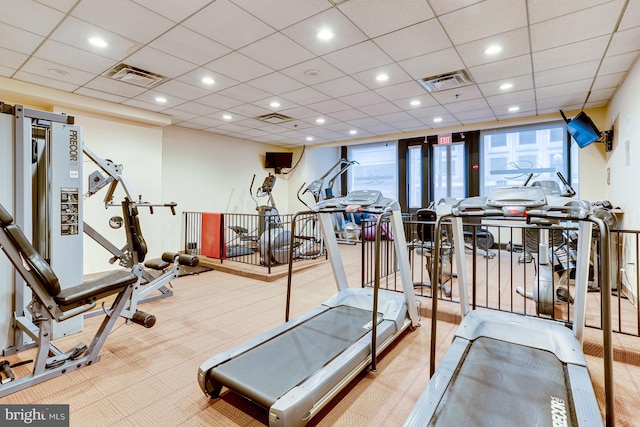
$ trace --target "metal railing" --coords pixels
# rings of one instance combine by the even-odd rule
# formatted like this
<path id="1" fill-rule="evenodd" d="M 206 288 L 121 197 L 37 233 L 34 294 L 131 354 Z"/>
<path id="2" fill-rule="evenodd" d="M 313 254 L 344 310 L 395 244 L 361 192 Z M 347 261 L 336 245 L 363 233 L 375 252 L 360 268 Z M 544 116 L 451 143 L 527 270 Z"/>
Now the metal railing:
<path id="1" fill-rule="evenodd" d="M 291 230 L 291 223 L 292 215 L 271 215 L 222 213 L 222 227 L 218 230 L 206 230 L 205 233 L 217 233 L 216 239 L 222 242 L 223 254 L 219 257 L 223 263 L 225 259 L 240 263 L 265 267 L 271 274 L 271 268 L 280 265 L 287 265 L 289 257 L 289 245 L 291 232 L 295 237 L 294 257 L 292 261 L 296 262 L 323 257 L 325 253 L 317 218 L 315 214 L 302 215 L 297 220 L 295 230 Z M 202 212 L 184 212 L 184 251 L 191 254 L 206 255 L 203 251 L 203 239 L 212 236 L 203 236 Z"/>
<path id="2" fill-rule="evenodd" d="M 532 293 L 539 276 L 539 228 L 512 221 L 489 221 L 481 224 L 465 224 L 465 246 L 469 283 L 469 297 L 471 307 L 519 313 L 530 316 L 538 316 L 536 302 L 521 293 Z M 611 233 L 612 308 L 614 332 L 640 337 L 640 310 L 638 303 L 640 272 L 637 267 L 640 262 L 640 231 L 613 229 Z M 568 225 L 548 227 L 550 263 L 542 268 L 550 268 L 555 302 L 552 314 L 540 316 L 568 323 L 573 319 L 573 284 L 576 257 L 575 240 L 577 236 L 575 226 Z M 405 218 L 405 233 L 409 247 L 411 268 L 416 295 L 431 298 L 434 294 L 430 273 L 433 263 L 431 242 L 421 239 L 425 234 L 435 236 L 434 222 L 417 220 L 408 214 Z M 590 259 L 586 327 L 602 329 L 600 283 L 602 283 L 599 249 L 594 237 Z M 442 274 L 437 287 L 439 299 L 459 303 L 456 268 L 453 262 L 452 247 L 449 242 L 450 228 L 445 224 L 440 231 L 444 236 L 441 257 Z M 401 291 L 396 255 L 390 238 L 381 244 L 380 287 L 387 290 Z M 363 239 L 362 248 L 362 284 L 372 286 L 374 277 L 373 242 Z M 431 233 L 424 233 L 425 227 L 431 227 Z"/>

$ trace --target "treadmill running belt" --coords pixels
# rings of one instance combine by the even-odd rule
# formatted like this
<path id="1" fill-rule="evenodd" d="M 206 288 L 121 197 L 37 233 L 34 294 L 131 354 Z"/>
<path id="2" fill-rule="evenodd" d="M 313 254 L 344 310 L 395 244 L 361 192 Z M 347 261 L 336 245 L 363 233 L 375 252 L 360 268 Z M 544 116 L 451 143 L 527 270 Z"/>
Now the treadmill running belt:
<path id="1" fill-rule="evenodd" d="M 372 312 L 347 306 L 339 306 L 328 310 L 283 333 L 212 369 L 210 374 L 213 379 L 268 409 L 277 399 L 317 371 L 370 331 Z M 382 321 L 379 314 L 378 322 Z"/>
<path id="2" fill-rule="evenodd" d="M 574 425 L 575 416 L 572 410 L 562 362 L 550 352 L 482 337 L 476 339 L 472 344 L 461 367 L 440 402 L 430 425 L 451 426 L 535 426 Z"/>

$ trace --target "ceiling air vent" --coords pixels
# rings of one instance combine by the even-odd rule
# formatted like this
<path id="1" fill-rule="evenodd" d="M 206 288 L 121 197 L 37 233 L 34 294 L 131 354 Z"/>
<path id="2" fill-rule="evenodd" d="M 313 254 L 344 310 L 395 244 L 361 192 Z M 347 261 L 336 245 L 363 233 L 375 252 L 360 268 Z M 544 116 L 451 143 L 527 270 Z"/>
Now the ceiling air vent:
<path id="1" fill-rule="evenodd" d="M 417 81 L 430 92 L 434 92 L 457 88 L 469 85 L 473 83 L 471 79 L 464 69 L 452 72 L 420 79 Z"/>
<path id="2" fill-rule="evenodd" d="M 278 124 L 286 122 L 293 120 L 293 118 L 277 113 L 270 113 L 268 114 L 267 114 L 256 117 L 256 119 L 262 121 L 273 124 Z"/>
<path id="3" fill-rule="evenodd" d="M 147 88 L 151 88 L 157 85 L 166 79 L 164 76 L 121 63 L 112 68 L 103 74 L 105 76 L 117 80 L 143 87 Z"/>

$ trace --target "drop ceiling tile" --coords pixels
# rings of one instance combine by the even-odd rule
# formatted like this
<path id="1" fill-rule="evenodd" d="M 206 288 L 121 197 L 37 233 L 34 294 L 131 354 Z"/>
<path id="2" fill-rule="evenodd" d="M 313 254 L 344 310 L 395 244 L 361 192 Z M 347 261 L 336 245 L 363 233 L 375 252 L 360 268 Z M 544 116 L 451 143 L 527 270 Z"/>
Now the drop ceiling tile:
<path id="1" fill-rule="evenodd" d="M 438 105 L 440 104 L 429 94 L 423 94 L 425 95 L 401 99 L 396 100 L 392 101 L 395 105 L 404 110 L 410 110 L 418 108 L 421 108 Z M 417 105 L 412 105 L 411 103 L 416 101 L 420 103 Z"/>
<path id="2" fill-rule="evenodd" d="M 224 121 L 216 118 L 208 117 L 199 117 L 188 121 L 187 123 L 191 123 L 201 125 L 205 127 L 211 127 L 223 125 Z"/>
<path id="3" fill-rule="evenodd" d="M 75 68 L 90 73 L 101 74 L 116 64 L 113 60 L 70 46 L 48 39 L 39 47 L 34 56 L 45 61 L 56 62 L 61 62 L 71 68 Z"/>
<path id="4" fill-rule="evenodd" d="M 131 84 L 123 82 L 100 76 L 98 76 L 86 84 L 85 85 L 87 88 L 120 96 L 127 98 L 132 98 L 146 91 L 148 89 Z"/>
<path id="5" fill-rule="evenodd" d="M 462 102 L 482 98 L 482 94 L 476 85 L 468 85 L 466 86 L 448 90 L 438 91 L 431 93 L 432 97 L 441 104 L 444 105 L 452 103 Z"/>
<path id="6" fill-rule="evenodd" d="M 81 95 L 90 97 L 115 103 L 120 103 L 124 102 L 127 98 L 120 96 L 99 91 L 85 87 L 81 87 L 74 91 L 74 93 Z"/>
<path id="7" fill-rule="evenodd" d="M 126 64 L 167 77 L 174 78 L 179 76 L 194 69 L 198 67 L 194 64 L 175 57 L 155 49 L 148 47 L 144 47 L 126 59 Z"/>
<path id="8" fill-rule="evenodd" d="M 438 17 L 441 23 L 454 44 L 461 44 L 503 33 L 527 26 L 526 15 L 526 2 L 507 0 L 486 0 Z"/>
<path id="9" fill-rule="evenodd" d="M 399 62 L 399 65 L 414 79 L 418 79 L 443 74 L 464 68 L 464 64 L 458 55 L 455 49 L 452 48 L 424 55 Z"/>
<path id="10" fill-rule="evenodd" d="M 528 54 L 523 56 L 473 67 L 469 69 L 472 79 L 478 84 L 503 80 L 515 76 L 521 76 L 531 74 L 531 58 Z"/>
<path id="11" fill-rule="evenodd" d="M 365 118 L 361 118 L 350 120 L 348 120 L 348 123 L 359 128 L 366 130 L 371 127 L 384 124 L 377 119 L 372 117 L 363 117 Z"/>
<path id="12" fill-rule="evenodd" d="M 367 88 L 349 76 L 346 76 L 341 78 L 315 85 L 313 87 L 321 92 L 326 94 L 334 98 L 338 98 L 367 90 Z"/>
<path id="13" fill-rule="evenodd" d="M 248 57 L 237 52 L 233 52 L 229 54 L 213 61 L 205 65 L 206 68 L 232 78 L 239 81 L 248 81 L 273 72 L 272 69 Z"/>
<path id="14" fill-rule="evenodd" d="M 157 107 L 157 111 L 164 110 L 168 108 L 172 108 L 185 103 L 185 99 L 177 97 L 178 96 L 169 95 L 161 91 L 154 89 L 152 89 L 132 99 L 152 104 Z M 156 97 L 161 97 L 167 100 L 165 102 L 160 102 L 156 101 Z"/>
<path id="15" fill-rule="evenodd" d="M 640 26 L 624 31 L 619 31 L 614 34 L 611 40 L 611 44 L 607 50 L 607 56 L 612 56 L 640 50 Z M 640 24 L 640 17 L 639 22 Z"/>
<path id="16" fill-rule="evenodd" d="M 357 109 L 350 109 L 348 110 L 341 111 L 329 114 L 329 116 L 338 121 L 352 122 L 351 121 L 370 117 L 363 112 Z"/>
<path id="17" fill-rule="evenodd" d="M 497 61 L 529 54 L 530 50 L 530 45 L 528 31 L 527 27 L 523 27 L 514 30 L 477 40 L 457 46 L 460 56 L 467 67 L 471 67 Z M 502 47 L 502 51 L 496 54 L 491 55 L 487 55 L 483 52 L 487 47 L 497 45 Z"/>
<path id="18" fill-rule="evenodd" d="M 314 118 L 318 116 L 319 112 L 306 107 L 296 107 L 294 108 L 281 110 L 280 113 L 295 119 L 305 119 L 313 117 Z"/>
<path id="19" fill-rule="evenodd" d="M 582 80 L 572 82 L 556 85 L 548 86 L 536 89 L 536 93 L 539 98 L 543 98 L 557 96 L 572 94 L 581 94 L 585 99 L 592 82 L 591 78 Z"/>
<path id="20" fill-rule="evenodd" d="M 196 102 L 186 103 L 175 107 L 176 110 L 182 111 L 200 116 L 210 115 L 220 111 L 220 109 L 216 108 Z"/>
<path id="21" fill-rule="evenodd" d="M 596 73 L 600 64 L 599 60 L 594 60 L 586 62 L 534 73 L 535 75 L 536 87 L 540 88 L 541 87 L 564 83 L 585 79 L 593 79 L 593 77 Z"/>
<path id="22" fill-rule="evenodd" d="M 428 0 L 428 2 L 433 9 L 437 15 L 441 15 L 466 7 L 485 0 Z"/>
<path id="23" fill-rule="evenodd" d="M 241 84 L 216 92 L 221 95 L 242 101 L 244 103 L 250 103 L 268 97 L 270 94 L 266 92 L 247 84 Z"/>
<path id="24" fill-rule="evenodd" d="M 283 110 L 294 108 L 298 106 L 297 104 L 287 101 L 275 96 L 271 96 L 254 102 L 250 104 L 245 104 L 245 106 L 235 107 L 238 108 L 245 108 L 249 111 L 253 111 L 253 113 L 248 115 L 249 117 L 258 116 L 264 114 L 276 112 L 280 112 Z M 276 101 L 280 103 L 280 107 L 271 107 L 270 104 L 272 101 Z M 259 114 L 258 111 L 263 111 Z"/>
<path id="25" fill-rule="evenodd" d="M 169 96 L 181 98 L 187 100 L 193 100 L 207 95 L 211 93 L 211 91 L 206 89 L 188 84 L 178 80 L 171 80 L 153 88 L 153 90 Z"/>
<path id="26" fill-rule="evenodd" d="M 323 101 L 312 104 L 306 106 L 311 109 L 319 112 L 323 114 L 328 114 L 350 109 L 351 107 L 344 103 L 334 99 Z"/>
<path id="27" fill-rule="evenodd" d="M 609 36 L 603 36 L 570 44 L 537 52 L 532 53 L 534 69 L 536 71 L 548 70 L 575 64 L 577 62 L 585 62 L 591 60 L 601 60 L 609 42 Z"/>
<path id="28" fill-rule="evenodd" d="M 533 79 L 531 74 L 526 74 L 524 75 L 511 77 L 500 80 L 482 83 L 478 85 L 479 88 L 484 96 L 490 96 L 502 94 L 508 91 L 519 91 L 533 88 Z M 509 83 L 514 86 L 510 89 L 504 90 L 499 87 L 504 83 Z"/>
<path id="29" fill-rule="evenodd" d="M 284 34 L 310 51 L 317 55 L 322 55 L 365 41 L 367 37 L 350 21 L 335 8 L 332 8 L 282 30 Z M 317 40 L 316 35 L 322 28 L 330 28 L 334 35 L 333 39 L 327 40 Z"/>
<path id="30" fill-rule="evenodd" d="M 305 87 L 303 88 L 285 93 L 282 94 L 281 97 L 287 100 L 300 105 L 307 105 L 326 100 L 331 98 L 315 89 L 310 87 Z"/>
<path id="31" fill-rule="evenodd" d="M 38 3 L 44 4 L 61 12 L 66 13 L 70 11 L 77 2 L 77 0 L 37 0 Z"/>
<path id="32" fill-rule="evenodd" d="M 521 105 L 522 103 L 529 102 L 534 98 L 534 92 L 531 88 L 530 90 L 518 91 L 487 97 L 486 101 L 494 109 L 502 106 Z"/>
<path id="33" fill-rule="evenodd" d="M 497 113 L 496 116 L 498 120 L 512 120 L 514 119 L 527 117 L 532 115 L 536 113 L 536 110 L 532 108 L 533 109 L 524 110 L 517 112 L 513 113 L 511 112 L 507 112 Z"/>
<path id="34" fill-rule="evenodd" d="M 601 66 L 598 73 L 603 75 L 615 73 L 627 70 L 630 70 L 633 64 L 638 56 L 638 52 L 632 52 L 609 57 L 609 55 L 603 59 Z"/>
<path id="35" fill-rule="evenodd" d="M 616 88 L 604 88 L 606 89 L 593 90 L 590 92 L 588 100 L 589 103 L 594 102 L 603 101 L 606 103 L 612 97 L 615 92 Z"/>
<path id="36" fill-rule="evenodd" d="M 623 31 L 638 26 L 640 22 L 640 3 L 636 1 L 629 1 L 625 13 L 620 22 L 618 29 L 618 31 Z M 623 0 L 619 0 L 621 4 L 625 2 Z"/>
<path id="37" fill-rule="evenodd" d="M 532 50 L 534 52 L 597 37 L 610 33 L 613 29 L 618 19 L 619 13 L 619 5 L 615 1 L 588 9 L 583 10 L 579 9 L 573 13 L 531 25 L 531 34 Z"/>
<path id="38" fill-rule="evenodd" d="M 390 102 L 384 102 L 382 103 L 365 106 L 358 108 L 361 111 L 371 116 L 375 116 L 393 113 L 399 112 L 401 111 L 397 106 Z"/>
<path id="39" fill-rule="evenodd" d="M 182 26 L 176 26 L 149 44 L 149 46 L 166 53 L 194 64 L 203 65 L 229 53 L 230 49 L 212 40 Z"/>
<path id="40" fill-rule="evenodd" d="M 137 99 L 128 99 L 124 101 L 121 104 L 143 109 L 149 111 L 160 112 L 164 107 L 155 103 L 151 102 L 142 101 Z"/>
<path id="41" fill-rule="evenodd" d="M 203 67 L 200 67 L 184 74 L 175 79 L 175 80 L 189 84 L 206 90 L 210 92 L 219 91 L 238 84 L 239 82 L 226 76 L 220 74 Z M 214 78 L 214 84 L 207 84 L 202 81 L 203 78 Z"/>
<path id="42" fill-rule="evenodd" d="M 277 94 L 290 92 L 304 87 L 303 84 L 281 73 L 275 72 L 250 81 L 248 84 L 259 89 L 271 94 Z"/>
<path id="43" fill-rule="evenodd" d="M 239 52 L 256 60 L 276 70 L 280 70 L 311 59 L 315 56 L 306 49 L 287 37 L 279 33 L 275 33 L 245 47 L 239 50 Z"/>
<path id="44" fill-rule="evenodd" d="M 421 97 L 426 95 L 430 96 L 424 87 L 415 81 L 411 81 L 376 89 L 375 92 L 390 101 L 416 97 Z"/>
<path id="45" fill-rule="evenodd" d="M 307 18 L 323 11 L 331 7 L 331 4 L 325 0 L 306 0 L 302 2 L 298 0 L 269 0 L 268 2 L 251 0 L 233 0 L 234 3 L 255 16 L 259 16 L 261 20 L 279 30 L 301 21 Z"/>
<path id="46" fill-rule="evenodd" d="M 386 52 L 393 60 L 398 61 L 453 47 L 447 35 L 436 19 L 431 19 L 381 36 L 374 39 L 373 42 Z"/>
<path id="47" fill-rule="evenodd" d="M 2 65 L 14 71 L 22 65 L 28 58 L 28 56 L 24 54 L 7 49 L 0 47 L 0 56 L 2 59 Z"/>
<path id="48" fill-rule="evenodd" d="M 331 80 L 345 76 L 345 74 L 327 62 L 320 58 L 315 58 L 282 70 L 281 71 L 282 73 L 307 85 L 312 85 Z"/>
<path id="49" fill-rule="evenodd" d="M 558 2 L 553 0 L 536 0 L 528 2 L 528 9 L 529 17 L 531 24 L 549 20 L 576 12 L 576 11 L 589 9 L 602 4 L 602 0 L 574 0 Z M 616 0 L 620 5 L 624 1 Z"/>
<path id="50" fill-rule="evenodd" d="M 476 99 L 468 100 L 461 102 L 454 102 L 446 104 L 445 106 L 447 110 L 455 115 L 458 113 L 466 111 L 483 109 L 487 109 L 489 106 L 484 98 L 478 98 Z"/>
<path id="51" fill-rule="evenodd" d="M 162 110 L 162 114 L 167 114 L 172 116 L 172 118 L 178 122 L 187 121 L 200 116 L 198 115 L 182 111 L 175 108 L 169 108 L 171 109 Z M 174 123 L 176 122 L 171 122 Z"/>
<path id="52" fill-rule="evenodd" d="M 396 64 L 392 63 L 361 72 L 352 74 L 352 77 L 370 89 L 377 89 L 388 86 L 392 86 L 398 84 L 413 81 L 412 77 L 407 74 L 403 69 Z M 388 80 L 384 81 L 377 81 L 377 75 L 384 74 L 388 76 Z"/>
<path id="53" fill-rule="evenodd" d="M 19 29 L 3 23 L 0 23 L 0 47 L 17 52 L 30 55 L 42 42 L 44 38 L 30 32 Z"/>
<path id="54" fill-rule="evenodd" d="M 405 121 L 414 121 L 412 120 L 418 121 L 414 117 L 407 113 L 403 111 L 394 111 L 396 112 L 385 113 L 377 115 L 376 116 L 377 119 L 388 124 L 394 124 L 398 122 Z"/>
<path id="55" fill-rule="evenodd" d="M 22 29 L 41 36 L 46 36 L 63 20 L 65 15 L 59 11 L 39 3 L 32 0 L 13 1 L 7 0 L 3 0 L 0 4 L 2 12 L 0 15 L 0 22 Z"/>
<path id="56" fill-rule="evenodd" d="M 410 119 L 404 120 L 400 120 L 393 123 L 394 126 L 406 132 L 407 131 L 422 130 L 422 129 L 426 130 L 425 124 L 421 121 L 412 117 Z"/>
<path id="57" fill-rule="evenodd" d="M 69 15 L 55 30 L 50 37 L 54 40 L 113 60 L 118 61 L 133 53 L 143 46 L 131 40 L 92 24 L 73 17 Z M 100 48 L 90 44 L 88 40 L 91 37 L 99 37 L 108 43 L 108 46 Z"/>
<path id="58" fill-rule="evenodd" d="M 390 64 L 394 61 L 371 41 L 366 41 L 323 56 L 324 59 L 338 69 L 347 74 L 351 74 Z"/>
<path id="59" fill-rule="evenodd" d="M 78 84 L 69 83 L 64 81 L 53 79 L 48 78 L 44 76 L 30 73 L 25 71 L 19 71 L 11 77 L 21 81 L 27 82 L 68 92 L 72 92 L 78 88 Z"/>
<path id="60" fill-rule="evenodd" d="M 384 98 L 372 91 L 367 91 L 356 94 L 350 95 L 342 97 L 338 100 L 352 107 L 357 108 L 362 106 L 376 104 L 386 102 Z"/>
<path id="61" fill-rule="evenodd" d="M 210 0 L 182 0 L 178 1 L 172 0 L 131 0 L 137 3 L 175 22 L 180 22 L 206 5 L 212 1 Z"/>
<path id="62" fill-rule="evenodd" d="M 205 125 L 195 123 L 188 121 L 184 121 L 179 124 L 180 127 L 188 128 L 198 130 L 203 130 L 207 128 L 207 126 Z"/>
<path id="63" fill-rule="evenodd" d="M 75 86 L 73 90 L 77 87 L 89 81 L 93 78 L 93 74 L 57 63 L 32 57 L 21 67 L 21 71 L 41 76 L 46 79 L 50 79 L 60 81 Z M 67 74 L 64 75 L 51 70 L 58 70 Z"/>
<path id="64" fill-rule="evenodd" d="M 272 34 L 275 30 L 271 27 L 234 4 L 227 0 L 216 0 L 197 14 L 185 20 L 182 25 L 224 45 L 232 49 L 238 49 Z"/>
<path id="65" fill-rule="evenodd" d="M 474 110 L 459 112 L 455 113 L 455 118 L 464 124 L 478 122 L 484 122 L 495 121 L 496 118 L 492 110 L 488 108 L 484 109 Z"/>
<path id="66" fill-rule="evenodd" d="M 447 116 L 452 117 L 444 107 L 439 105 L 437 106 L 432 106 L 421 108 L 412 109 L 407 111 L 410 115 L 421 120 L 427 120 L 428 125 L 432 119 L 436 117 L 442 117 Z"/>
<path id="67" fill-rule="evenodd" d="M 128 0 L 92 1 L 85 0 L 79 2 L 72 12 L 72 16 L 83 20 L 132 40 L 145 44 L 149 42 L 171 28 L 175 23 L 150 10 Z"/>
<path id="68" fill-rule="evenodd" d="M 622 82 L 626 75 L 626 72 L 619 72 L 617 73 L 609 74 L 605 75 L 599 74 L 596 78 L 593 85 L 592 90 L 598 90 L 608 88 L 617 88 Z"/>
<path id="69" fill-rule="evenodd" d="M 422 0 L 395 0 L 391 2 L 387 0 L 351 0 L 341 4 L 337 7 L 343 13 L 371 38 L 397 30 L 434 17 L 433 13 L 428 4 Z"/>
<path id="70" fill-rule="evenodd" d="M 215 93 L 198 99 L 198 104 L 201 104 L 212 107 L 219 110 L 223 110 L 237 106 L 243 104 L 243 102 L 236 99 L 230 98 L 217 93 Z"/>

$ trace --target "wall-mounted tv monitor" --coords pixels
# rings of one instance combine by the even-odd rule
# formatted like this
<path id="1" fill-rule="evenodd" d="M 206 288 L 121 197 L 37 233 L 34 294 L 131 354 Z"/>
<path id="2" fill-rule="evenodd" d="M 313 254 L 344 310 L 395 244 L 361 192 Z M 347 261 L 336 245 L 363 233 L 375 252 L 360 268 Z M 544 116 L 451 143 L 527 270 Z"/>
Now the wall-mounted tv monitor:
<path id="1" fill-rule="evenodd" d="M 592 143 L 600 139 L 601 133 L 590 118 L 583 112 L 581 112 L 571 120 L 567 120 L 563 113 L 562 115 L 567 122 L 567 130 L 581 149 Z"/>
<path id="2" fill-rule="evenodd" d="M 293 153 L 287 152 L 266 152 L 265 157 L 265 169 L 275 169 L 275 172 L 278 173 L 283 169 L 292 168 L 292 161 Z"/>

